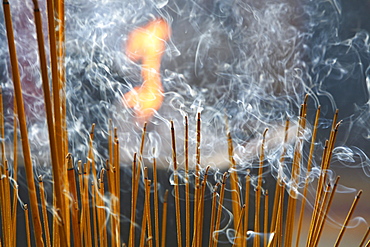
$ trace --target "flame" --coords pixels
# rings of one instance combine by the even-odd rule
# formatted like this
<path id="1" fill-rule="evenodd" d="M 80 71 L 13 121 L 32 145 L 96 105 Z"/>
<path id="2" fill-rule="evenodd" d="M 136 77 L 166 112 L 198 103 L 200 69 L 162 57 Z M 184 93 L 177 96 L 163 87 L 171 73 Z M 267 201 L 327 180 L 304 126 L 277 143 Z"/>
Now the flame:
<path id="1" fill-rule="evenodd" d="M 134 30 L 129 36 L 126 48 L 126 54 L 131 60 L 137 62 L 142 61 L 142 70 L 141 72 L 143 80 L 142 85 L 133 89 L 122 97 L 125 105 L 135 110 L 136 117 L 141 121 L 146 121 L 152 117 L 155 111 L 156 111 L 161 107 L 164 96 L 164 91 L 160 76 L 160 68 L 161 58 L 165 49 L 165 42 L 169 39 L 170 33 L 170 28 L 166 21 L 162 19 L 157 19 L 152 21 L 145 26 Z"/>

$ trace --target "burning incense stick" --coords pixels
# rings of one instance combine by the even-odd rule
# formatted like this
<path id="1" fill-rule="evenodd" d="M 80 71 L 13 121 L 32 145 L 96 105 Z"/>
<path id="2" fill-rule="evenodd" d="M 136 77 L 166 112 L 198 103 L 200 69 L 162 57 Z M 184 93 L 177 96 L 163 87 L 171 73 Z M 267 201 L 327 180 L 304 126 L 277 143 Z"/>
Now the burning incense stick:
<path id="1" fill-rule="evenodd" d="M 217 190 L 219 186 L 219 183 L 217 183 L 213 188 L 212 201 L 212 205 L 210 223 L 209 240 L 209 247 L 212 247 L 213 241 L 212 242 L 213 238 L 214 226 L 215 222 L 216 210 L 217 194 Z"/>
<path id="2" fill-rule="evenodd" d="M 217 213 L 216 224 L 214 230 L 215 228 L 213 239 L 212 238 L 213 243 L 212 246 L 217 246 L 218 239 L 220 226 L 222 209 L 222 205 L 224 197 L 225 188 L 226 184 L 226 180 L 228 175 L 228 173 L 224 173 L 222 179 L 220 193 L 218 206 Z"/>
<path id="3" fill-rule="evenodd" d="M 242 221 L 244 213 L 246 209 L 246 205 L 244 204 L 240 212 L 239 219 L 239 221 L 235 230 L 236 230 L 234 243 L 233 246 L 237 246 L 239 236 L 240 228 L 242 224 Z"/>
<path id="4" fill-rule="evenodd" d="M 184 141 L 184 146 L 185 166 L 185 206 L 186 224 L 185 229 L 186 227 L 185 239 L 186 237 L 186 247 L 190 247 L 190 219 L 191 221 L 190 214 L 190 187 L 190 183 L 189 178 L 190 180 L 189 173 L 189 133 L 188 118 L 189 117 L 185 116 L 185 122 Z"/>
<path id="5" fill-rule="evenodd" d="M 248 227 L 249 213 L 248 211 L 250 203 L 249 199 L 250 191 L 250 172 L 251 171 L 247 170 L 247 174 L 245 177 L 245 191 L 244 200 L 246 207 L 246 211 L 244 215 L 244 225 L 243 227 L 244 231 L 243 242 L 243 246 L 246 246 L 247 244 L 247 238 L 246 233 L 247 235 Z"/>
<path id="6" fill-rule="evenodd" d="M 357 194 L 353 202 L 345 220 L 340 231 L 340 232 L 334 245 L 335 247 L 339 246 L 340 243 L 343 237 L 345 231 L 348 225 L 350 219 L 357 205 L 359 200 L 362 193 L 362 190 L 360 190 Z"/>
<path id="7" fill-rule="evenodd" d="M 171 125 L 172 153 L 172 159 L 174 170 L 174 183 L 175 199 L 176 217 L 177 233 L 177 237 L 178 247 L 181 247 L 182 245 L 181 223 L 180 208 L 180 199 L 179 188 L 178 177 L 177 158 L 176 149 L 175 134 L 174 123 L 175 122 L 171 121 Z"/>
<path id="8" fill-rule="evenodd" d="M 25 214 L 25 220 L 26 232 L 27 246 L 29 246 L 30 247 L 31 245 L 30 228 L 29 225 L 29 220 L 28 205 L 26 204 L 24 204 L 23 207 Z"/>

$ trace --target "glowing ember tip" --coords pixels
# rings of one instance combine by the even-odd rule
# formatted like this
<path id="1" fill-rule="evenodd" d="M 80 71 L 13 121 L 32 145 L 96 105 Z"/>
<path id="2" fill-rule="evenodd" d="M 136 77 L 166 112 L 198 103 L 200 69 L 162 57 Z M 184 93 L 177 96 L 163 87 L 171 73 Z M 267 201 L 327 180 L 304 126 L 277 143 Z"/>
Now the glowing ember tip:
<path id="1" fill-rule="evenodd" d="M 142 73 L 143 82 L 141 86 L 135 88 L 123 96 L 124 105 L 134 109 L 137 119 L 141 122 L 149 120 L 157 110 L 161 107 L 164 95 L 160 75 L 160 68 L 161 58 L 165 48 L 165 43 L 170 35 L 170 28 L 165 20 L 161 19 L 157 19 L 152 21 L 145 26 L 134 30 L 129 36 L 126 48 L 126 53 L 129 58 L 134 61 L 141 61 L 142 65 Z"/>

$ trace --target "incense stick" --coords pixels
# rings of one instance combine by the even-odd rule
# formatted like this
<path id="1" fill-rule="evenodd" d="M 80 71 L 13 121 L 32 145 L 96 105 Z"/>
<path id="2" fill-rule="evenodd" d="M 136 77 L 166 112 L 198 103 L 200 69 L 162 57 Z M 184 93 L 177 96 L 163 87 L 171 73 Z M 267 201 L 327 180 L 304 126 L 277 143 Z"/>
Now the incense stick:
<path id="1" fill-rule="evenodd" d="M 27 246 L 30 247 L 31 247 L 31 242 L 30 231 L 29 220 L 28 205 L 26 204 L 25 203 L 23 207 L 25 214 L 25 220 L 26 232 Z"/>
<path id="2" fill-rule="evenodd" d="M 261 202 L 262 182 L 263 167 L 264 161 L 264 154 L 265 150 L 264 149 L 266 134 L 268 130 L 269 129 L 265 129 L 264 133 L 263 131 L 262 141 L 260 149 L 260 156 L 258 174 L 257 182 L 257 186 L 255 190 L 256 197 L 255 204 L 255 218 L 254 231 L 258 233 L 260 232 L 260 216 Z M 260 237 L 257 233 L 254 239 L 254 247 L 256 247 L 260 246 Z"/>
<path id="3" fill-rule="evenodd" d="M 166 245 L 166 239 L 167 221 L 167 210 L 168 190 L 166 190 L 164 196 L 163 208 L 162 215 L 162 226 L 161 243 L 161 247 L 165 247 Z"/>
<path id="4" fill-rule="evenodd" d="M 8 1 L 4 0 L 3 3 L 4 18 L 6 27 L 9 53 L 10 54 L 11 68 L 12 72 L 15 98 L 17 106 L 20 128 L 22 144 L 22 148 L 24 157 L 24 161 L 26 172 L 26 176 L 28 187 L 29 195 L 31 206 L 31 211 L 33 227 L 35 234 L 36 243 L 39 247 L 43 246 L 43 241 L 41 235 L 36 233 L 42 232 L 41 222 L 38 209 L 36 191 L 33 172 L 31 155 L 30 150 L 28 134 L 27 130 L 26 117 L 24 109 L 24 104 L 22 91 L 19 73 L 17 56 L 14 35 L 13 30 L 13 26 L 11 18 L 10 6 Z"/>
<path id="5" fill-rule="evenodd" d="M 340 177 L 338 176 L 335 181 L 334 184 L 332 191 L 331 191 L 329 200 L 326 208 L 319 226 L 318 231 L 317 229 L 318 235 L 314 243 L 314 246 L 317 246 L 319 242 L 321 235 L 323 231 L 324 230 L 322 230 L 326 221 L 327 216 L 330 209 L 333 198 L 335 194 Z"/>
<path id="6" fill-rule="evenodd" d="M 143 216 L 147 218 L 148 239 L 149 247 L 151 247 L 153 246 L 153 242 L 152 240 L 153 236 L 152 231 L 151 217 L 150 206 L 150 194 L 151 180 L 147 179 L 146 179 L 145 194 L 145 200 L 146 214 L 147 215 Z"/>
<path id="7" fill-rule="evenodd" d="M 305 182 L 303 194 L 303 199 L 301 205 L 300 213 L 299 217 L 297 234 L 296 243 L 296 247 L 300 246 L 299 245 L 300 238 L 305 207 L 306 203 L 305 199 L 307 195 L 309 180 L 309 178 L 311 170 L 313 155 L 315 146 L 315 142 L 317 133 L 319 118 L 321 110 L 320 106 L 317 107 L 316 113 L 312 136 L 311 141 L 309 154 L 307 164 L 307 169 Z"/>
<path id="8" fill-rule="evenodd" d="M 216 222 L 215 226 L 214 230 L 215 229 L 212 246 L 217 246 L 218 238 L 219 234 L 220 226 L 221 219 L 222 207 L 224 196 L 225 189 L 227 176 L 228 174 L 226 171 L 223 175 L 221 185 L 219 200 L 218 205 Z"/>
<path id="9" fill-rule="evenodd" d="M 232 139 L 229 130 L 228 131 L 227 135 L 228 143 L 228 148 L 230 167 L 230 171 L 231 169 L 230 176 L 231 193 L 232 199 L 232 206 L 234 217 L 234 229 L 236 230 L 238 222 L 239 222 L 240 208 L 240 200 L 239 196 L 240 192 L 238 187 L 239 181 L 238 176 L 236 170 L 236 164 L 233 156 L 234 154 Z M 238 240 L 238 245 L 241 245 L 240 240 Z"/>
<path id="10" fill-rule="evenodd" d="M 357 194 L 354 200 L 348 213 L 340 231 L 340 232 L 334 245 L 335 247 L 339 246 L 339 245 L 341 241 L 345 231 L 348 225 L 350 219 L 356 207 L 362 193 L 362 190 L 360 190 Z"/>
<path id="11" fill-rule="evenodd" d="M 244 201 L 245 205 L 247 205 L 245 214 L 244 215 L 244 224 L 243 228 L 244 230 L 243 232 L 245 233 L 243 239 L 243 246 L 247 246 L 247 238 L 246 234 L 248 230 L 248 226 L 249 214 L 248 210 L 250 203 L 249 199 L 250 191 L 250 172 L 251 171 L 247 170 L 247 174 L 245 177 L 245 194 Z"/>
<path id="12" fill-rule="evenodd" d="M 180 206 L 180 198 L 178 180 L 177 156 L 176 152 L 175 131 L 174 127 L 174 123 L 175 122 L 171 121 L 171 125 L 172 155 L 172 159 L 174 170 L 174 182 L 175 202 L 176 217 L 177 233 L 177 239 L 178 247 L 181 247 L 182 245 L 181 225 Z"/>
<path id="13" fill-rule="evenodd" d="M 213 187 L 212 200 L 212 205 L 210 223 L 209 240 L 209 247 L 212 247 L 213 243 L 214 223 L 215 224 L 216 207 L 217 197 L 217 190 L 219 186 L 219 183 L 215 183 L 217 184 Z"/>
<path id="14" fill-rule="evenodd" d="M 268 209 L 269 199 L 268 190 L 265 191 L 265 196 L 264 213 L 264 228 L 263 226 L 264 230 L 264 247 L 267 247 L 268 233 Z"/>
<path id="15" fill-rule="evenodd" d="M 238 241 L 238 240 L 240 232 L 240 228 L 242 224 L 243 216 L 244 213 L 246 209 L 246 205 L 245 203 L 242 207 L 241 212 L 240 210 L 239 220 L 237 224 L 237 226 L 235 230 L 236 230 L 234 243 L 233 246 L 238 246 L 237 242 L 238 243 L 241 241 Z"/>
<path id="16" fill-rule="evenodd" d="M 131 246 L 135 246 L 135 227 L 136 213 L 136 209 L 137 193 L 135 193 L 137 184 L 136 175 L 137 170 L 136 165 L 136 159 L 137 161 L 136 155 L 137 157 L 136 153 L 134 153 L 132 165 L 132 180 L 131 199 L 131 215 L 130 226 L 129 245 Z"/>
<path id="17" fill-rule="evenodd" d="M 360 244 L 358 245 L 361 247 L 363 246 L 370 232 L 370 227 L 368 227 L 366 232 L 363 237 Z"/>
<path id="18" fill-rule="evenodd" d="M 185 166 L 185 205 L 186 225 L 186 231 L 185 235 L 186 241 L 186 247 L 190 247 L 190 220 L 191 222 L 190 213 L 190 189 L 189 182 L 190 184 L 189 178 L 190 180 L 189 173 L 189 133 L 188 118 L 189 117 L 185 116 L 185 127 L 184 146 Z"/>
<path id="19" fill-rule="evenodd" d="M 49 232 L 49 228 L 47 212 L 46 207 L 46 201 L 44 187 L 43 182 L 41 174 L 38 178 L 39 184 L 39 188 L 40 200 L 42 208 L 43 221 L 45 238 L 46 242 L 45 241 L 46 246 L 51 246 L 50 236 Z"/>
<path id="20" fill-rule="evenodd" d="M 154 198 L 154 212 L 155 230 L 155 246 L 159 246 L 159 239 L 160 241 L 159 234 L 159 212 L 158 193 L 158 189 L 157 172 L 157 168 L 156 159 L 157 158 L 153 157 L 153 180 Z M 153 155 L 155 152 L 155 150 L 153 150 Z"/>
<path id="21" fill-rule="evenodd" d="M 75 174 L 75 170 L 73 166 L 72 156 L 71 154 L 67 154 L 66 158 L 67 162 L 67 171 L 70 194 L 70 195 L 72 199 L 72 205 L 73 205 L 71 209 L 72 223 L 72 228 L 74 236 L 74 240 L 73 242 L 75 247 L 77 247 L 81 246 L 81 239 L 80 226 L 79 228 L 80 222 L 78 218 L 79 216 L 79 211 L 78 200 L 76 183 Z"/>

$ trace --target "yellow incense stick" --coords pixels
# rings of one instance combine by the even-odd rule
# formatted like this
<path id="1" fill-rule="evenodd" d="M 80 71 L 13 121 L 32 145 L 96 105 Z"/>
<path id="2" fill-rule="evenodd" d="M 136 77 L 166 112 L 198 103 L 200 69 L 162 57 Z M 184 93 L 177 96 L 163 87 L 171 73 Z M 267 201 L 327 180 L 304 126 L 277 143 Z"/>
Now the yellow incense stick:
<path id="1" fill-rule="evenodd" d="M 31 211 L 33 227 L 35 233 L 36 245 L 39 247 L 44 246 L 43 240 L 41 234 L 39 234 L 42 230 L 40 217 L 39 215 L 37 199 L 32 163 L 28 134 L 27 130 L 26 117 L 24 109 L 24 103 L 23 98 L 20 78 L 18 66 L 18 62 L 12 23 L 11 16 L 10 6 L 8 1 L 4 0 L 3 3 L 4 18 L 6 27 L 7 38 L 10 57 L 13 80 L 15 98 L 17 106 L 20 128 L 24 161 L 26 172 L 26 176 L 31 206 Z"/>
<path id="2" fill-rule="evenodd" d="M 25 214 L 25 222 L 26 232 L 27 246 L 30 247 L 31 247 L 31 242 L 30 231 L 29 220 L 28 205 L 26 204 L 25 203 L 23 207 Z"/>
<path id="3" fill-rule="evenodd" d="M 182 245 L 181 223 L 180 208 L 180 198 L 178 180 L 177 158 L 176 149 L 175 134 L 174 123 L 175 122 L 171 121 L 171 125 L 172 149 L 172 160 L 174 168 L 174 181 L 175 201 L 176 215 L 177 235 L 177 239 L 178 247 L 181 247 Z"/>
<path id="4" fill-rule="evenodd" d="M 159 234 L 159 212 L 158 193 L 158 189 L 157 172 L 157 168 L 156 159 L 157 158 L 153 157 L 153 180 L 154 198 L 154 208 L 155 234 L 155 246 L 159 246 L 159 239 L 160 241 Z M 153 150 L 153 155 L 155 152 L 155 150 Z"/>
<path id="5" fill-rule="evenodd" d="M 41 174 L 38 178 L 39 184 L 39 188 L 40 200 L 42 208 L 43 221 L 45 238 L 46 242 L 45 241 L 46 246 L 50 247 L 51 245 L 48 220 L 46 205 L 46 201 L 44 187 L 43 182 Z"/>
<path id="6" fill-rule="evenodd" d="M 362 239 L 360 244 L 358 245 L 361 247 L 363 246 L 370 232 L 370 227 L 368 227 L 365 234 L 364 235 Z"/>
<path id="7" fill-rule="evenodd" d="M 218 183 L 214 186 L 213 190 L 212 199 L 212 208 L 210 222 L 209 240 L 209 247 L 212 247 L 213 243 L 214 223 L 215 224 L 216 207 L 217 197 L 217 190 L 219 186 L 219 183 Z"/>
<path id="8" fill-rule="evenodd" d="M 250 206 L 249 200 L 250 190 L 250 174 L 249 176 L 250 171 L 248 170 L 247 169 L 247 174 L 245 177 L 245 193 L 244 202 L 246 206 L 246 211 L 244 215 L 244 223 L 243 230 L 244 228 L 243 241 L 243 246 L 247 246 L 247 238 L 246 234 L 248 230 L 248 220 L 249 214 L 248 210 Z"/>
<path id="9" fill-rule="evenodd" d="M 226 179 L 228 174 L 226 171 L 223 175 L 220 192 L 219 202 L 218 205 L 216 222 L 215 227 L 215 231 L 213 239 L 212 238 L 213 242 L 212 246 L 216 247 L 217 246 L 219 233 L 221 220 L 222 208 L 226 183 Z"/>
<path id="10" fill-rule="evenodd" d="M 164 195 L 164 199 L 162 213 L 162 226 L 161 243 L 161 247 L 165 247 L 166 245 L 166 241 L 167 223 L 167 210 L 168 202 L 167 204 L 168 196 L 168 190 L 166 190 Z"/>
<path id="11" fill-rule="evenodd" d="M 189 178 L 190 180 L 189 173 L 189 133 L 188 118 L 189 117 L 185 116 L 185 120 L 184 143 L 184 147 L 185 167 L 185 205 L 186 225 L 186 231 L 185 235 L 186 241 L 186 247 L 190 247 L 190 220 L 191 222 L 190 211 L 190 183 Z"/>
<path id="12" fill-rule="evenodd" d="M 241 210 L 239 217 L 239 221 L 237 225 L 237 228 L 234 230 L 236 231 L 235 235 L 235 239 L 233 245 L 234 246 L 238 246 L 237 243 L 239 243 L 238 239 L 240 234 L 240 228 L 242 224 L 243 215 L 246 209 L 246 204 L 244 204 Z"/>
<path id="13" fill-rule="evenodd" d="M 347 215 L 345 220 L 340 231 L 340 232 L 334 245 L 335 247 L 339 246 L 339 245 L 341 241 L 345 231 L 348 225 L 350 219 L 356 207 L 362 193 L 362 190 L 360 190 L 356 196 Z"/>

